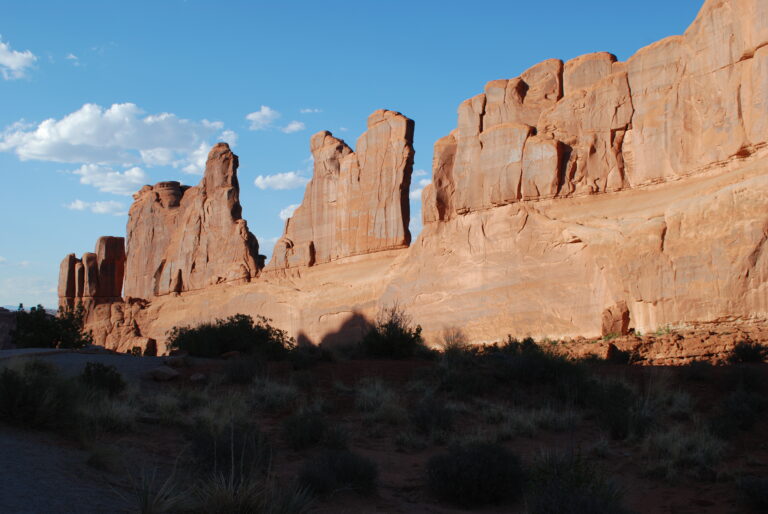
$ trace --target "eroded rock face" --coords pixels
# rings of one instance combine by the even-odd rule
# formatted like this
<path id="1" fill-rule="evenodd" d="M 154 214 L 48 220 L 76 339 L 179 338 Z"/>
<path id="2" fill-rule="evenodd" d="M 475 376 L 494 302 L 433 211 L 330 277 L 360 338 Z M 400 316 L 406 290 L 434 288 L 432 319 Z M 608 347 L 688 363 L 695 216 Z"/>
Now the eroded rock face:
<path id="1" fill-rule="evenodd" d="M 226 143 L 219 143 L 213 147 L 209 154 L 203 179 L 197 187 L 182 186 L 177 182 L 162 182 L 152 186 L 144 186 L 134 197 L 135 201 L 130 209 L 128 226 L 126 276 L 124 291 L 126 297 L 149 299 L 161 295 L 202 289 L 215 284 L 227 282 L 247 282 L 258 273 L 258 244 L 256 238 L 249 232 L 246 221 L 242 219 L 237 177 L 238 159 Z"/>
<path id="2" fill-rule="evenodd" d="M 675 36 L 646 47 L 623 64 L 606 52 L 585 55 L 564 63 L 552 60 L 539 64 L 515 79 L 489 81 L 484 93 L 462 103 L 458 111 L 458 131 L 455 143 L 456 160 L 448 173 L 443 162 L 435 160 L 434 176 L 451 176 L 453 180 L 437 182 L 424 199 L 423 223 L 444 220 L 459 214 L 520 201 L 616 191 L 661 182 L 696 173 L 751 154 L 768 142 L 768 126 L 764 114 L 768 106 L 768 4 L 759 0 L 707 0 L 694 24 L 681 36 Z M 530 143 L 537 158 L 520 160 Z M 552 146 L 544 160 L 544 139 L 559 147 Z M 450 205 L 449 214 L 438 218 L 434 213 Z"/>
<path id="3" fill-rule="evenodd" d="M 368 117 L 368 129 L 358 140 L 355 152 L 329 132 L 323 131 L 312 136 L 310 147 L 314 160 L 313 177 L 307 187 L 303 202 L 286 223 L 284 235 L 276 245 L 268 269 L 282 269 L 314 266 L 347 257 L 406 247 L 410 244 L 408 195 L 413 162 L 413 121 L 396 112 L 379 109 Z"/>
<path id="4" fill-rule="evenodd" d="M 126 294 L 152 299 L 100 304 L 90 311 L 88 325 L 99 340 L 124 350 L 143 338 L 155 338 L 161 354 L 168 329 L 240 313 L 266 316 L 301 341 L 330 344 L 358 339 L 379 309 L 397 302 L 423 327 L 427 341 L 436 341 L 445 328 L 460 327 L 472 343 L 493 342 L 506 335 L 559 338 L 657 331 L 658 327 L 768 318 L 768 120 L 768 3 L 758 0 L 710 0 L 685 35 L 669 38 L 643 49 L 623 64 L 607 53 L 590 54 L 566 62 L 547 60 L 514 79 L 489 82 L 483 93 L 460 104 L 457 128 L 435 144 L 432 184 L 423 191 L 424 231 L 409 249 L 407 194 L 410 171 L 412 122 L 399 114 L 377 110 L 355 152 L 328 132 L 317 133 L 310 141 L 316 167 L 302 204 L 288 223 L 270 265 L 271 270 L 302 269 L 294 273 L 269 273 L 235 287 L 209 287 L 223 277 L 244 277 L 237 270 L 252 270 L 247 235 L 237 231 L 240 207 L 221 199 L 213 191 L 233 191 L 226 151 L 217 151 L 202 184 L 188 190 L 172 182 L 142 189 L 130 214 Z M 64 260 L 60 290 L 64 296 L 92 294 L 101 285 L 98 254 Z M 677 362 L 710 352 L 711 344 L 702 341 L 693 352 L 682 343 L 656 341 L 646 348 L 647 362 L 665 362 L 664 351 Z M 214 212 L 222 213 L 218 226 L 209 220 Z"/>
<path id="5" fill-rule="evenodd" d="M 59 301 L 60 306 L 73 307 L 78 303 L 86 303 L 96 301 L 108 301 L 122 298 L 122 292 L 126 257 L 123 237 L 100 237 L 97 242 L 95 253 L 84 253 L 81 259 L 77 258 L 75 254 L 70 254 L 62 261 L 60 268 L 58 289 Z"/>

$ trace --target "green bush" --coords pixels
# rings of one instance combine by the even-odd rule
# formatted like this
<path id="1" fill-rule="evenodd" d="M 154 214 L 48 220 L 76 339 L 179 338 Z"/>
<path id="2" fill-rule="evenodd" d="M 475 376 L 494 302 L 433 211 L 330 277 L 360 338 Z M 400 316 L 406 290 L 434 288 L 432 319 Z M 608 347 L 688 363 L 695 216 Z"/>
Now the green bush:
<path id="1" fill-rule="evenodd" d="M 432 355 L 430 351 L 426 346 L 421 335 L 422 328 L 417 324 L 414 328 L 411 318 L 397 304 L 381 311 L 375 323 L 365 335 L 359 346 L 360 356 L 374 358 L 405 359 L 420 356 Z"/>
<path id="2" fill-rule="evenodd" d="M 513 499 L 521 492 L 524 476 L 519 460 L 504 447 L 493 443 L 471 443 L 466 445 L 451 447 L 447 453 L 432 457 L 428 462 L 427 477 L 429 489 L 439 498 L 465 508 L 474 508 L 489 504 L 496 504 L 507 499 Z"/>
<path id="3" fill-rule="evenodd" d="M 52 365 L 34 360 L 23 364 L 20 370 L 5 368 L 0 371 L 0 421 L 14 425 L 34 428 L 70 431 L 79 428 L 82 395 L 73 381 L 62 378 Z"/>
<path id="4" fill-rule="evenodd" d="M 41 304 L 26 311 L 21 304 L 16 316 L 17 327 L 12 332 L 12 340 L 14 345 L 19 348 L 81 348 L 94 343 L 91 333 L 84 333 L 83 329 L 85 312 L 82 304 L 78 304 L 76 308 L 60 308 L 57 316 L 49 315 Z"/>
<path id="5" fill-rule="evenodd" d="M 762 345 L 758 343 L 749 341 L 740 341 L 734 348 L 728 358 L 729 363 L 733 364 L 744 363 L 763 363 L 768 357 L 768 347 Z"/>
<path id="6" fill-rule="evenodd" d="M 237 314 L 224 319 L 219 319 L 211 323 L 203 323 L 195 327 L 174 327 L 168 334 L 168 342 L 169 348 L 188 352 L 191 356 L 214 358 L 233 351 L 261 357 L 268 360 L 281 360 L 287 357 L 295 345 L 294 340 L 288 336 L 286 332 L 270 325 L 271 320 L 259 315 L 255 320 L 249 315 Z"/>
<path id="7" fill-rule="evenodd" d="M 85 366 L 84 370 L 80 377 L 81 381 L 88 387 L 106 392 L 110 396 L 114 396 L 125 390 L 126 384 L 121 375 L 117 370 L 115 366 L 109 366 L 96 362 L 88 362 Z"/>
<path id="8" fill-rule="evenodd" d="M 612 482 L 598 469 L 584 458 L 581 454 L 572 452 L 543 453 L 534 465 L 531 475 L 530 488 L 527 500 L 529 514 L 618 514 L 626 512 L 621 506 L 622 494 L 618 487 Z"/>
<path id="9" fill-rule="evenodd" d="M 371 494 L 376 490 L 378 474 L 378 468 L 374 462 L 364 457 L 345 449 L 338 450 L 327 450 L 306 462 L 299 473 L 299 483 L 316 495 L 327 495 L 347 488 L 365 496 Z"/>
<path id="10" fill-rule="evenodd" d="M 416 430 L 422 434 L 432 434 L 433 431 L 438 430 L 450 431 L 454 423 L 454 412 L 442 401 L 432 395 L 428 395 L 414 404 L 410 411 L 410 420 Z"/>

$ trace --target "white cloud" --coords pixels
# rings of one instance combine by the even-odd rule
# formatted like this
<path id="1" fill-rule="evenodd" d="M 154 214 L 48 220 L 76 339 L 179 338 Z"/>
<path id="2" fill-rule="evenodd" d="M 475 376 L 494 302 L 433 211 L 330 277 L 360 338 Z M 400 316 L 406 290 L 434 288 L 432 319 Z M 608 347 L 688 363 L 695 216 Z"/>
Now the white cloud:
<path id="1" fill-rule="evenodd" d="M 86 202 L 78 199 L 65 206 L 67 208 L 71 210 L 84 211 L 89 210 L 93 213 L 100 214 L 107 214 L 117 216 L 121 216 L 126 214 L 124 206 L 122 203 L 115 201 L 108 201 Z"/>
<path id="2" fill-rule="evenodd" d="M 3 42 L 0 37 L 0 72 L 5 80 L 10 80 L 19 79 L 24 77 L 28 68 L 32 67 L 37 58 L 31 51 L 27 50 L 23 52 L 12 50 L 9 44 Z"/>
<path id="3" fill-rule="evenodd" d="M 280 210 L 279 215 L 280 219 L 284 221 L 288 219 L 292 216 L 294 212 L 299 206 L 299 204 L 292 204 Z"/>
<path id="4" fill-rule="evenodd" d="M 224 130 L 219 136 L 220 141 L 228 143 L 230 147 L 235 147 L 237 143 L 238 138 L 238 134 L 231 130 Z"/>
<path id="5" fill-rule="evenodd" d="M 49 118 L 36 126 L 20 121 L 0 132 L 0 151 L 14 151 L 21 160 L 35 160 L 106 165 L 120 165 L 126 167 L 142 164 L 148 166 L 167 165 L 197 173 L 202 171 L 197 154 L 201 145 L 208 148 L 210 139 L 223 129 L 223 123 L 204 120 L 197 122 L 181 118 L 169 113 L 147 115 L 134 103 L 114 104 L 106 109 L 98 105 L 88 104 L 58 120 Z"/>
<path id="6" fill-rule="evenodd" d="M 104 192 L 121 195 L 131 195 L 147 183 L 147 175 L 141 168 L 135 167 L 128 169 L 123 172 L 119 172 L 107 167 L 91 164 L 87 164 L 72 172 L 80 177 L 81 184 L 91 185 Z"/>
<path id="7" fill-rule="evenodd" d="M 25 276 L 16 275 L 12 277 L 0 278 L 0 305 L 17 305 L 22 302 L 27 308 L 34 305 L 41 304 L 49 308 L 55 308 L 57 305 L 57 292 L 55 275 L 51 277 Z"/>
<path id="8" fill-rule="evenodd" d="M 418 187 L 410 192 L 409 197 L 412 200 L 421 200 L 422 192 L 425 186 L 431 184 L 431 179 L 420 179 L 417 184 Z"/>
<path id="9" fill-rule="evenodd" d="M 31 264 L 31 262 L 26 260 L 22 260 L 24 261 L 20 261 L 18 265 L 22 268 L 28 268 Z"/>
<path id="10" fill-rule="evenodd" d="M 299 112 L 303 114 L 319 113 L 323 111 L 322 110 L 317 108 L 304 108 L 299 110 Z"/>
<path id="11" fill-rule="evenodd" d="M 2 264 L 8 261 L 7 260 L 5 257 L 1 256 L 0 257 L 0 264 Z"/>
<path id="12" fill-rule="evenodd" d="M 293 120 L 287 125 L 280 130 L 287 134 L 294 133 L 306 129 L 304 122 L 297 121 Z"/>
<path id="13" fill-rule="evenodd" d="M 262 105 L 259 110 L 246 115 L 246 119 L 251 122 L 250 126 L 250 130 L 264 130 L 270 128 L 272 125 L 280 116 L 279 112 L 267 106 Z"/>
<path id="14" fill-rule="evenodd" d="M 422 169 L 418 169 L 414 171 L 413 174 L 414 177 L 425 176 L 429 175 L 430 174 L 426 171 Z"/>
<path id="15" fill-rule="evenodd" d="M 72 61 L 73 66 L 80 66 L 80 64 L 79 57 L 73 54 L 74 53 L 68 53 L 66 57 L 67 60 Z"/>
<path id="16" fill-rule="evenodd" d="M 258 175 L 254 181 L 254 184 L 260 189 L 264 190 L 269 189 L 282 190 L 293 189 L 303 187 L 309 182 L 309 178 L 301 176 L 298 172 L 292 171 L 289 172 L 279 173 L 271 175 Z"/>
<path id="17" fill-rule="evenodd" d="M 340 127 L 340 131 L 343 132 L 345 132 L 349 130 L 347 127 Z"/>

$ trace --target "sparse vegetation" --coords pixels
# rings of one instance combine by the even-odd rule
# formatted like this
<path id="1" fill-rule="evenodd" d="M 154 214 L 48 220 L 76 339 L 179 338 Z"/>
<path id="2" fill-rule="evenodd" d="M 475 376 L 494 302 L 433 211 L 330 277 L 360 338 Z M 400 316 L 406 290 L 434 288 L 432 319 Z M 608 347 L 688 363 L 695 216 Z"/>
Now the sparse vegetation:
<path id="1" fill-rule="evenodd" d="M 742 496 L 742 500 L 745 505 L 757 512 L 763 512 L 768 511 L 768 476 L 759 477 L 757 476 L 745 476 L 738 480 L 737 485 Z"/>
<path id="2" fill-rule="evenodd" d="M 345 490 L 351 490 L 363 495 L 371 495 L 377 488 L 378 469 L 375 463 L 371 460 L 345 449 L 329 449 L 312 458 L 305 463 L 300 472 L 299 479 L 300 484 L 315 494 L 324 496 Z"/>
<path id="3" fill-rule="evenodd" d="M 472 508 L 499 503 L 504 500 L 515 498 L 521 492 L 524 479 L 524 475 L 518 459 L 503 446 L 490 443 L 474 443 L 450 448 L 448 452 L 431 458 L 428 463 L 427 478 L 429 489 L 439 498 L 465 508 Z"/>
<path id="4" fill-rule="evenodd" d="M 723 455 L 725 448 L 724 444 L 704 428 L 684 429 L 678 426 L 675 426 L 649 434 L 643 442 L 643 450 L 647 460 L 647 472 L 652 476 L 669 480 L 677 480 L 687 475 L 700 480 L 714 480 L 717 476 L 717 467 Z"/>
<path id="5" fill-rule="evenodd" d="M 528 514 L 619 514 L 626 512 L 622 506 L 622 494 L 616 484 L 607 478 L 604 472 L 591 463 L 579 451 L 562 451 L 560 452 L 543 452 L 533 466 L 530 489 L 527 500 Z"/>

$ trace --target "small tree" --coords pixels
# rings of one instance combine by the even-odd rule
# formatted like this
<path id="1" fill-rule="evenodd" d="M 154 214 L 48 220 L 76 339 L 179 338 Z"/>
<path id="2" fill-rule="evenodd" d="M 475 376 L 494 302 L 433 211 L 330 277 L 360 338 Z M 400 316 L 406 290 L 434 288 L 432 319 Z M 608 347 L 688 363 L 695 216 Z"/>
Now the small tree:
<path id="1" fill-rule="evenodd" d="M 425 355 L 430 354 L 421 335 L 422 329 L 420 325 L 413 326 L 411 317 L 396 303 L 392 306 L 381 310 L 374 325 L 370 329 L 360 343 L 360 353 L 367 357 L 401 359 L 410 358 L 420 354 Z"/>
<path id="2" fill-rule="evenodd" d="M 12 338 L 15 345 L 20 348 L 81 348 L 93 343 L 92 334 L 83 332 L 84 324 L 85 310 L 82 304 L 78 304 L 74 309 L 59 307 L 58 316 L 49 315 L 41 304 L 32 308 L 27 312 L 21 303 L 16 317 L 17 327 L 12 333 Z"/>

